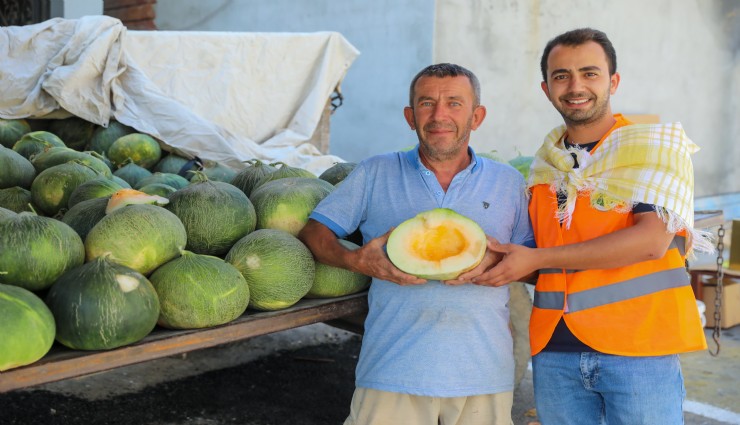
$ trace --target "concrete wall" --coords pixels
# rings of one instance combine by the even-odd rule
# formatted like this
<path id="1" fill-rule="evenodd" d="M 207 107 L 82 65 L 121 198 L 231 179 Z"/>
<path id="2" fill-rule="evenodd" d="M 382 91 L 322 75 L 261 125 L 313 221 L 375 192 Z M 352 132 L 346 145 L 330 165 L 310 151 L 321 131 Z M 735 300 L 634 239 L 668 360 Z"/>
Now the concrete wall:
<path id="1" fill-rule="evenodd" d="M 613 111 L 628 114 L 659 114 L 662 121 L 681 121 L 691 139 L 702 148 L 694 157 L 696 196 L 740 190 L 740 2 L 733 0 L 668 0 L 607 2 L 576 0 L 437 0 L 434 61 L 456 62 L 470 67 L 481 79 L 483 90 L 482 101 L 488 108 L 487 122 L 474 134 L 473 147 L 485 150 L 496 149 L 505 159 L 514 156 L 517 151 L 533 155 L 547 131 L 563 122 L 540 89 L 541 75 L 539 64 L 542 49 L 549 39 L 567 30 L 588 26 L 607 32 L 617 51 L 618 70 L 622 78 L 618 91 L 612 98 Z"/>
<path id="2" fill-rule="evenodd" d="M 736 0 L 627 0 L 616 2 L 577 0 L 380 0 L 376 1 L 352 0 L 275 0 L 268 2 L 233 0 L 206 2 L 191 0 L 157 0 L 157 28 L 164 30 L 274 31 L 304 32 L 329 30 L 341 32 L 361 53 L 343 82 L 345 104 L 331 118 L 331 153 L 353 162 L 374 154 L 405 147 L 417 141 L 403 120 L 401 111 L 407 102 L 408 82 L 418 70 L 430 63 L 448 61 L 463 64 L 475 72 L 482 82 L 483 101 L 490 112 L 482 127 L 473 134 L 472 143 L 477 150 L 496 150 L 507 159 L 518 153 L 533 154 L 545 134 L 562 121 L 541 92 L 539 61 L 545 43 L 557 34 L 576 27 L 591 26 L 607 32 L 617 49 L 621 84 L 612 102 L 615 111 L 631 114 L 657 114 L 665 121 L 681 121 L 690 137 L 703 149 L 694 156 L 697 197 L 740 190 L 740 91 L 740 2 Z"/>
<path id="3" fill-rule="evenodd" d="M 103 11 L 103 0 L 50 0 L 50 13 L 51 17 L 60 17 L 68 19 L 75 19 L 89 15 L 100 15 Z"/>

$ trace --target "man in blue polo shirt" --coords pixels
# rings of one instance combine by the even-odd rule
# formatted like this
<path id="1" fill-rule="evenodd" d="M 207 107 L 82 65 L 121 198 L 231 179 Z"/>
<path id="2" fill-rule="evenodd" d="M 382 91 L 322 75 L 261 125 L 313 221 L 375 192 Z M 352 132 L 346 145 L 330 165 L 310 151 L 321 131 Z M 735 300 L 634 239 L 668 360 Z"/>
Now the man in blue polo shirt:
<path id="1" fill-rule="evenodd" d="M 480 103 L 480 86 L 475 74 L 453 63 L 428 66 L 417 74 L 410 85 L 410 105 L 404 109 L 404 115 L 411 129 L 417 132 L 419 145 L 410 151 L 385 154 L 366 159 L 316 208 L 299 236 L 311 250 L 318 261 L 366 274 L 373 278 L 369 294 L 369 308 L 361 351 L 356 371 L 356 387 L 346 424 L 483 424 L 510 425 L 514 382 L 514 362 L 507 304 L 509 297 L 508 286 L 494 287 L 470 284 L 448 285 L 439 281 L 428 281 L 403 273 L 391 263 L 384 250 L 390 229 L 421 212 L 436 208 L 449 208 L 476 221 L 488 235 L 499 241 L 531 245 L 533 237 L 528 216 L 524 179 L 514 168 L 476 155 L 469 146 L 470 132 L 479 128 L 487 111 Z M 336 241 L 357 230 L 361 231 L 364 245 L 354 252 L 346 249 Z M 498 260 L 497 254 L 488 252 L 484 264 L 465 276 L 471 278 Z"/>

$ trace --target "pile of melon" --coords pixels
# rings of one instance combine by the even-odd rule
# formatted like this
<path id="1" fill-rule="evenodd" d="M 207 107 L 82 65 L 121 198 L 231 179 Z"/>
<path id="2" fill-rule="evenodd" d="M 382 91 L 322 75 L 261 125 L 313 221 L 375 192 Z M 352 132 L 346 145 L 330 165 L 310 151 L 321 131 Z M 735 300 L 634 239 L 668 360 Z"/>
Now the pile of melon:
<path id="1" fill-rule="evenodd" d="M 0 324 L 0 371 L 33 363 L 47 354 L 54 342 L 76 350 L 107 350 L 138 342 L 159 326 L 174 329 L 203 328 L 225 324 L 245 314 L 290 307 L 305 297 L 339 297 L 367 289 L 369 277 L 316 263 L 308 248 L 296 237 L 314 207 L 351 171 L 352 164 L 339 164 L 318 177 L 306 170 L 280 163 L 267 164 L 255 159 L 236 170 L 218 163 L 197 161 L 177 154 L 156 139 L 115 121 L 104 128 L 75 117 L 56 120 L 0 120 Z"/>

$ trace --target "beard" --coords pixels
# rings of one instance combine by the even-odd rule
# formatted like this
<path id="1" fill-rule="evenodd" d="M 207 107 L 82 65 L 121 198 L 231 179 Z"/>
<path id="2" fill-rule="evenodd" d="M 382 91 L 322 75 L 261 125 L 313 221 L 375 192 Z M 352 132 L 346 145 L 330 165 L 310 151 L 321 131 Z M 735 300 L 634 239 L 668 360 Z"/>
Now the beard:
<path id="1" fill-rule="evenodd" d="M 585 97 L 581 93 L 562 96 L 560 104 L 554 106 L 561 115 L 567 125 L 576 126 L 583 126 L 591 124 L 600 120 L 606 115 L 609 109 L 609 105 L 610 95 L 608 90 L 601 96 L 590 96 L 594 99 L 594 104 L 592 108 L 585 110 L 573 110 L 560 105 L 565 104 L 567 99 L 574 98 Z"/>
<path id="2" fill-rule="evenodd" d="M 417 125 L 417 135 L 420 142 L 420 148 L 427 157 L 436 161 L 441 161 L 448 160 L 457 156 L 461 150 L 467 151 L 467 145 L 472 129 L 472 123 L 473 117 L 471 116 L 466 123 L 461 135 L 451 143 L 441 144 L 433 144 L 425 136 L 426 132 L 439 128 L 453 129 L 457 135 L 458 128 L 454 123 L 448 124 L 433 122 L 429 123 L 422 129 Z"/>

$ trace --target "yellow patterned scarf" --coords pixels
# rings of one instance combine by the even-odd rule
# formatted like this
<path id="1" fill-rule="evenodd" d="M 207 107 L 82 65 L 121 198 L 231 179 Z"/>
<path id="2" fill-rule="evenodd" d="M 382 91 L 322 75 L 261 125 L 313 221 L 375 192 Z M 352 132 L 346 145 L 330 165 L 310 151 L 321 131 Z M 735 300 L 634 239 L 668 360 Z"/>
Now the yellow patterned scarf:
<path id="1" fill-rule="evenodd" d="M 556 213 L 566 227 L 570 226 L 578 192 L 590 192 L 591 205 L 597 209 L 629 212 L 636 203 L 652 204 L 658 207 L 658 213 L 672 233 L 686 229 L 688 234 L 687 252 L 693 249 L 710 253 L 714 249 L 707 233 L 693 229 L 694 215 L 693 168 L 690 156 L 700 149 L 686 135 L 680 123 L 661 124 L 634 124 L 615 129 L 592 153 L 576 148 L 565 149 L 563 139 L 566 129 L 563 125 L 550 132 L 533 160 L 528 185 L 549 184 L 553 191 L 560 191 L 567 194 L 567 200 Z M 575 168 L 572 153 L 576 155 L 579 166 Z"/>

